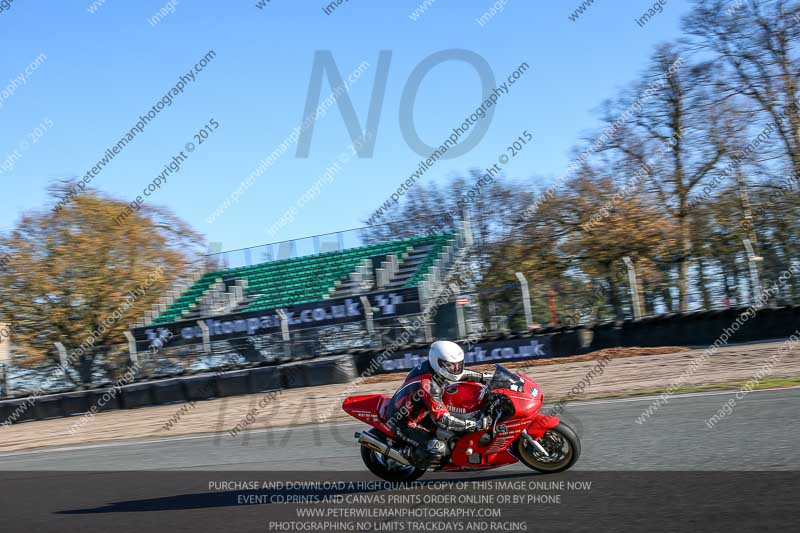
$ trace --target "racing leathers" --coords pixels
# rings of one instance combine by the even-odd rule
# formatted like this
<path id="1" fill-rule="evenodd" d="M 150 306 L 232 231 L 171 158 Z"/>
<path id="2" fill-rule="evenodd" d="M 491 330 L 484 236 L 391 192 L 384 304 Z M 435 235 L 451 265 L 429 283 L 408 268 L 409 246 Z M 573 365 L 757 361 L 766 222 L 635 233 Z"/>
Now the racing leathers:
<path id="1" fill-rule="evenodd" d="M 412 446 L 413 458 L 422 465 L 441 461 L 448 452 L 446 443 L 436 437 L 436 429 L 440 428 L 449 432 L 458 433 L 480 429 L 478 421 L 457 417 L 450 413 L 443 401 L 444 389 L 455 381 L 450 381 L 434 372 L 429 362 L 425 361 L 416 366 L 407 376 L 403 384 L 392 397 L 386 415 L 388 424 L 395 433 Z M 459 381 L 487 382 L 490 376 L 465 369 Z"/>

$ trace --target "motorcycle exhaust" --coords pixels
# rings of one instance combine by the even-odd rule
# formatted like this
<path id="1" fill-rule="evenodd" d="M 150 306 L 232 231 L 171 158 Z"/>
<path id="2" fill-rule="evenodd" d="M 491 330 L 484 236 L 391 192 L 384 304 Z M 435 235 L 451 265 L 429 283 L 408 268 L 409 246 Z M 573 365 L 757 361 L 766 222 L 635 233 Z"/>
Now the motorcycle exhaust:
<path id="1" fill-rule="evenodd" d="M 369 433 L 365 432 L 361 433 L 356 433 L 355 436 L 358 440 L 358 443 L 386 456 L 406 466 L 412 466 L 408 459 L 398 450 L 388 445 Z"/>

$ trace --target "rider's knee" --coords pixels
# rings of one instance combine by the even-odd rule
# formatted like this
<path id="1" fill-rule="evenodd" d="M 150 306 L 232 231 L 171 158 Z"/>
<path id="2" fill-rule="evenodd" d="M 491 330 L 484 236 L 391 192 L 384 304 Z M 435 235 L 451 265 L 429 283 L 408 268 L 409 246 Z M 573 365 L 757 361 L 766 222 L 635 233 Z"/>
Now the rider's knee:
<path id="1" fill-rule="evenodd" d="M 440 440 L 436 439 L 432 439 L 427 443 L 426 450 L 429 456 L 433 459 L 441 459 L 446 455 L 447 449 L 446 443 Z"/>

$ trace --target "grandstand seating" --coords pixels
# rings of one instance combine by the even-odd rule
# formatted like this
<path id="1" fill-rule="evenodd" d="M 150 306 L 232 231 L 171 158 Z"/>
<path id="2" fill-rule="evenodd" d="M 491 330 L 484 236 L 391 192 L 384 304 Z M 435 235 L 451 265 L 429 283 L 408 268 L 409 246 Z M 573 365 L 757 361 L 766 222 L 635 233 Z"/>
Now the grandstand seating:
<path id="1" fill-rule="evenodd" d="M 415 237 L 295 258 L 266 262 L 250 266 L 220 270 L 204 274 L 196 282 L 152 322 L 158 325 L 201 316 L 198 305 L 203 295 L 217 283 L 221 283 L 228 287 L 235 285 L 238 280 L 245 280 L 245 298 L 234 312 L 258 311 L 311 302 L 355 293 L 352 275 L 365 260 L 385 260 L 390 254 L 397 257 L 401 267 L 387 288 L 415 288 L 433 264 L 441 251 L 453 238 L 453 234 L 446 233 L 421 237 Z"/>

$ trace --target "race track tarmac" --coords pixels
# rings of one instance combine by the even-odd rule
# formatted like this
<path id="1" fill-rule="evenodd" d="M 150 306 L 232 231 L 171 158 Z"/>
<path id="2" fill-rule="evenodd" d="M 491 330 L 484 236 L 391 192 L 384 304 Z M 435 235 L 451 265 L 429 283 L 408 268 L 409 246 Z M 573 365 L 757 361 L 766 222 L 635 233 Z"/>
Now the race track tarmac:
<path id="1" fill-rule="evenodd" d="M 645 423 L 636 422 L 654 398 L 602 400 L 572 404 L 564 415 L 582 437 L 583 453 L 575 468 L 564 474 L 542 475 L 518 465 L 490 471 L 452 474 L 425 474 L 413 488 L 381 485 L 363 466 L 352 433 L 364 426 L 358 423 L 249 432 L 238 437 L 205 435 L 135 442 L 118 442 L 67 448 L 50 448 L 0 455 L 0 481 L 5 491 L 0 503 L 0 531 L 170 532 L 248 531 L 433 531 L 721 531 L 785 530 L 800 519 L 795 497 L 800 487 L 800 427 L 797 420 L 800 388 L 754 391 L 738 401 L 733 411 L 709 430 L 705 422 L 737 393 L 700 393 L 674 396 Z M 393 498 L 420 498 L 413 506 L 394 504 Z M 446 513 L 477 513 L 461 518 Z M 255 489 L 233 483 L 257 483 Z"/>
<path id="2" fill-rule="evenodd" d="M 675 395 L 646 422 L 639 424 L 636 420 L 655 398 L 649 397 L 574 402 L 566 410 L 562 417 L 578 431 L 583 445 L 582 456 L 574 468 L 578 470 L 694 470 L 717 471 L 766 470 L 800 470 L 800 423 L 798 419 L 800 404 L 800 388 L 752 391 L 737 401 L 735 392 L 716 392 Z M 359 471 L 364 469 L 352 434 L 367 426 L 355 423 L 251 431 L 234 438 L 229 435 L 205 435 L 38 450 L 0 455 L 0 471 L 169 470 L 308 471 Z M 709 430 L 705 422 L 732 398 L 736 401 L 735 409 Z M 525 470 L 522 465 L 503 468 Z"/>

